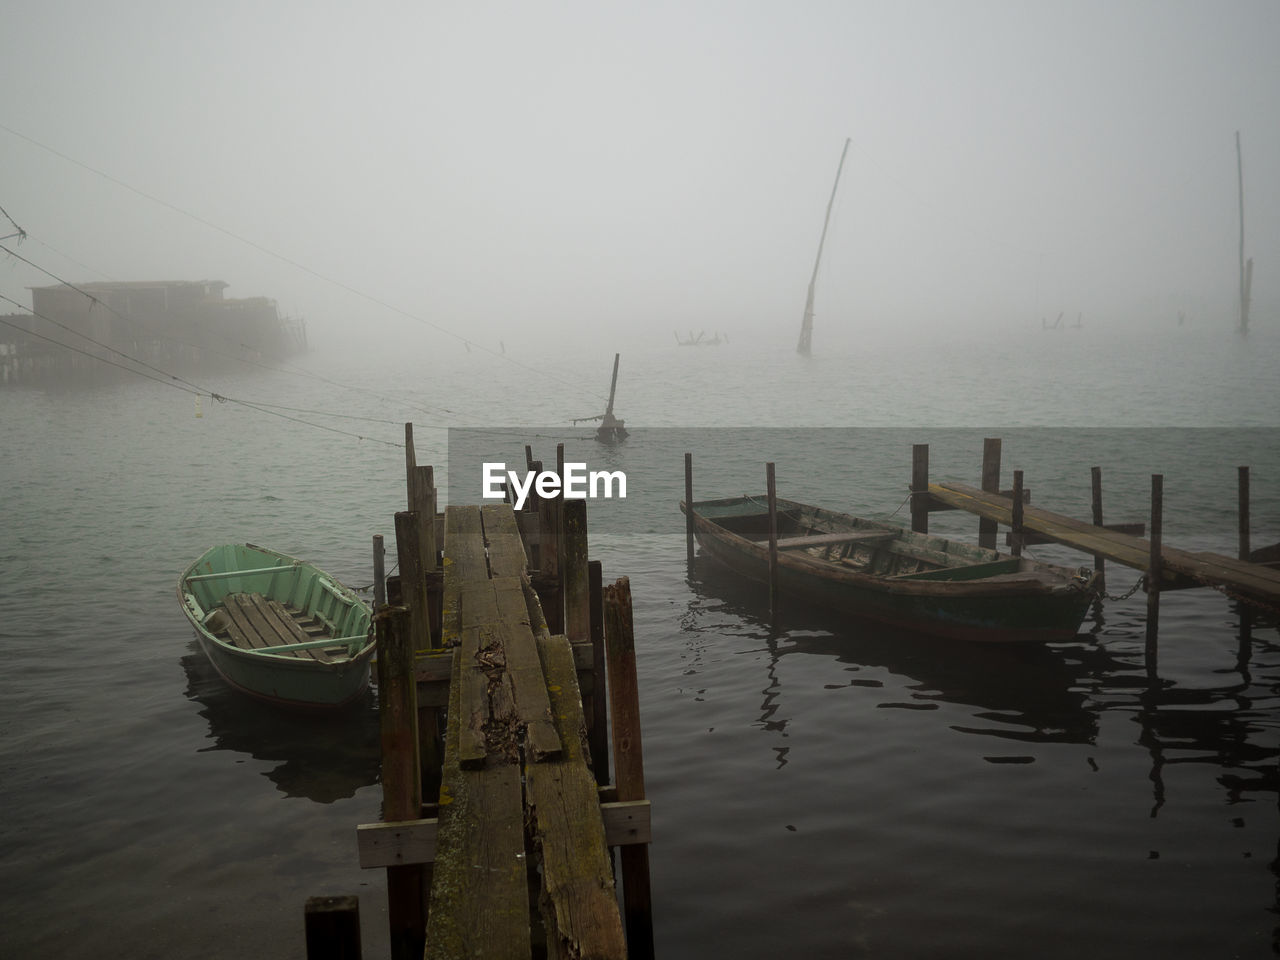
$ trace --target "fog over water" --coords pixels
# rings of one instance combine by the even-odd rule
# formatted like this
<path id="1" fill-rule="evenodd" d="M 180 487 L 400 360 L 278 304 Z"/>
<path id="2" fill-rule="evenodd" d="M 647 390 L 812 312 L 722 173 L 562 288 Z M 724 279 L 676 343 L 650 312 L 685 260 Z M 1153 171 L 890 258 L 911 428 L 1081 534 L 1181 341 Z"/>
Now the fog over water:
<path id="1" fill-rule="evenodd" d="M 617 408 L 633 438 L 598 455 L 634 477 L 644 526 L 609 525 L 592 504 L 592 556 L 633 581 L 659 956 L 708 956 L 1273 957 L 1280 942 L 1276 758 L 1280 757 L 1280 633 L 1208 589 L 1163 598 L 1159 678 L 1147 675 L 1142 592 L 1097 604 L 1073 641 L 1030 649 L 960 650 L 801 610 L 773 631 L 759 590 L 684 552 L 680 454 L 693 447 L 698 498 L 762 492 L 764 459 L 776 459 L 781 495 L 901 521 L 913 443 L 932 443 L 932 475 L 976 482 L 984 437 L 1004 437 L 1004 478 L 1024 467 L 1037 504 L 1088 517 L 1090 466 L 1105 469 L 1108 521 L 1145 520 L 1152 472 L 1165 471 L 1166 544 L 1234 553 L 1237 464 L 1252 465 L 1254 547 L 1280 541 L 1280 57 L 1280 4 L 1241 2 L 736 2 L 558 3 L 185 4 L 10 0 L 0 23 L 0 312 L 32 304 L 28 288 L 63 281 L 225 280 L 227 298 L 269 297 L 308 322 L 312 351 L 276 364 L 0 391 L 0 763 L 0 957 L 298 956 L 306 896 L 359 893 L 367 957 L 388 955 L 385 878 L 356 866 L 354 827 L 381 816 L 375 707 L 323 729 L 245 704 L 202 658 L 173 593 L 180 571 L 212 543 L 251 541 L 313 560 L 346 584 L 371 584 L 370 535 L 394 536 L 393 512 L 404 508 L 403 421 L 450 502 L 477 502 L 481 475 L 449 476 L 456 427 L 497 430 L 492 459 L 552 458 L 558 440 L 597 450 L 583 418 L 603 412 L 614 353 L 622 353 Z M 844 140 L 850 140 L 818 280 L 812 357 L 797 357 L 794 343 Z M 1243 145 L 1246 255 L 1254 260 L 1251 333 L 1239 337 L 1238 131 Z M 939 514 L 938 532 L 976 538 L 973 518 Z M 713 350 L 675 345 L 700 330 L 729 340 Z M 1118 595 L 1138 576 L 1113 564 L 1107 577 Z"/>
<path id="2" fill-rule="evenodd" d="M 852 3 L 442 4 L 376 3 L 360 8 L 232 1 L 209 11 L 150 1 L 112 9 L 91 3 L 17 1 L 6 8 L 7 44 L 0 71 L 0 204 L 27 233 L 22 255 L 66 280 L 225 279 L 230 297 L 271 296 L 322 334 L 380 340 L 420 327 L 518 350 L 549 331 L 589 337 L 608 330 L 621 346 L 703 329 L 766 339 L 793 339 L 840 150 L 851 139 L 818 291 L 816 345 L 857 341 L 890 327 L 1012 330 L 1064 316 L 1107 327 L 1139 323 L 1229 326 L 1238 314 L 1239 236 L 1235 132 L 1244 145 L 1247 255 L 1255 259 L 1254 325 L 1280 317 L 1280 131 L 1276 127 L 1280 9 L 1273 3 Z M 38 270 L 4 258 L 0 292 L 29 305 L 25 286 L 54 282 Z"/>

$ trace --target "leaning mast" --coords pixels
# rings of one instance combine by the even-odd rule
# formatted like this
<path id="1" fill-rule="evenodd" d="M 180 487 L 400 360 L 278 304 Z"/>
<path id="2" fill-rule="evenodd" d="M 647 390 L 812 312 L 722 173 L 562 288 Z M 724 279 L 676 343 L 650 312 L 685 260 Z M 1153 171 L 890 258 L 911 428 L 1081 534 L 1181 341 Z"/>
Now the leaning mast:
<path id="1" fill-rule="evenodd" d="M 812 277 L 808 287 L 806 303 L 797 350 L 799 354 L 807 356 L 811 353 L 811 343 L 815 289 L 824 244 L 832 209 L 844 162 L 850 142 L 847 137 L 841 156 L 827 209 Z"/>

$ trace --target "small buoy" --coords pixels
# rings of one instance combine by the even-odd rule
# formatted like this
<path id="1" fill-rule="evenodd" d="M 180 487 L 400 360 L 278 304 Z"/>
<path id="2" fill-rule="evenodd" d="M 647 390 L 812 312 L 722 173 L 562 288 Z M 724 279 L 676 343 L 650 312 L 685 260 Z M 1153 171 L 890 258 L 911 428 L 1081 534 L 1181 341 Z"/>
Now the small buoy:
<path id="1" fill-rule="evenodd" d="M 199 419 L 203 417 L 201 396 L 197 395 L 195 397 L 195 417 Z"/>

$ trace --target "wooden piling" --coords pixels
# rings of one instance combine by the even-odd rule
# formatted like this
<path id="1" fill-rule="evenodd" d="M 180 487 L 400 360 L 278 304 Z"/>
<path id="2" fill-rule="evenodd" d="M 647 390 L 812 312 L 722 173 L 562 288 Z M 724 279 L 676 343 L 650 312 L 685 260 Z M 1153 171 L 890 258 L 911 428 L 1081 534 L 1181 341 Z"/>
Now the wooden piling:
<path id="1" fill-rule="evenodd" d="M 1145 647 L 1148 675 L 1154 677 L 1157 670 L 1157 644 L 1162 551 L 1162 517 L 1163 475 L 1154 473 L 1151 477 L 1151 501 L 1150 550 L 1146 581 L 1147 603 L 1146 643 Z"/>
<path id="2" fill-rule="evenodd" d="M 778 620 L 779 595 L 778 542 L 775 467 L 774 462 L 767 462 L 766 467 L 768 514 L 769 520 L 768 541 L 769 587 L 770 613 L 775 627 Z"/>
<path id="3" fill-rule="evenodd" d="M 592 661 L 591 670 L 593 691 L 588 734 L 592 760 L 592 767 L 598 785 L 603 786 L 610 782 L 607 675 L 604 641 L 604 624 L 602 566 L 599 561 L 589 561 L 588 565 Z"/>
<path id="4" fill-rule="evenodd" d="M 385 546 L 383 535 L 375 534 L 372 539 L 373 543 L 374 598 L 373 608 L 375 612 L 386 604 Z"/>
<path id="5" fill-rule="evenodd" d="M 687 451 L 684 455 L 685 477 L 686 533 L 687 559 L 689 565 L 693 565 L 695 550 L 695 542 L 693 512 L 692 454 Z"/>
<path id="6" fill-rule="evenodd" d="M 645 799 L 643 760 L 630 585 L 628 578 L 624 577 L 604 589 L 606 651 L 611 712 L 615 778 L 618 801 L 639 801 Z M 626 927 L 629 955 L 634 960 L 652 960 L 654 953 L 648 850 L 646 843 L 624 846 L 620 851 Z"/>
<path id="7" fill-rule="evenodd" d="M 915 444 L 912 448 L 912 475 L 910 489 L 910 503 L 913 532 L 928 533 L 929 495 L 929 446 L 925 444 Z"/>
<path id="8" fill-rule="evenodd" d="M 304 912 L 306 952 L 307 960 L 361 960 L 361 947 L 358 896 L 321 896 L 307 898 Z"/>
<path id="9" fill-rule="evenodd" d="M 1092 521 L 1094 526 L 1099 527 L 1104 526 L 1103 512 L 1101 466 L 1093 466 L 1091 470 L 1091 491 Z M 1094 554 L 1093 562 L 1097 577 L 1097 588 L 1100 593 L 1105 593 L 1105 558 L 1099 554 Z"/>
<path id="10" fill-rule="evenodd" d="M 983 491 L 998 493 L 1000 488 L 1001 454 L 1002 442 L 1000 438 L 984 438 L 981 484 Z M 986 518 L 979 518 L 979 546 L 995 549 L 997 545 L 998 524 L 994 521 Z"/>
<path id="11" fill-rule="evenodd" d="M 1251 552 L 1250 531 L 1250 467 L 1242 465 L 1238 467 L 1238 559 L 1242 561 L 1249 561 Z"/>
<path id="12" fill-rule="evenodd" d="M 383 819 L 387 821 L 414 820 L 421 816 L 422 792 L 418 738 L 416 678 L 414 668 L 414 647 L 410 609 L 404 606 L 384 607 L 374 617 L 377 640 L 377 672 L 382 759 Z M 397 960 L 422 957 L 425 944 L 426 896 L 430 882 L 422 865 L 387 867 L 388 911 L 392 957 Z"/>
<path id="13" fill-rule="evenodd" d="M 1011 516 L 1011 552 L 1013 556 L 1018 557 L 1022 556 L 1024 507 L 1023 498 L 1023 471 L 1016 469 L 1013 473 L 1013 484 Z"/>

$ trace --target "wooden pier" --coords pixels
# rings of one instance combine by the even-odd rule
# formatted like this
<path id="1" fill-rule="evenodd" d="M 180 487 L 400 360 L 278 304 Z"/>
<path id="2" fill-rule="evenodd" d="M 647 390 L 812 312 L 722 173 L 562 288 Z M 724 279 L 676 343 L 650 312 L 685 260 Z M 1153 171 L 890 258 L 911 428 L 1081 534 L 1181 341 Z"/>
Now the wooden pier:
<path id="1" fill-rule="evenodd" d="M 1280 608 L 1280 569 L 1211 552 L 1192 552 L 1164 546 L 1160 551 L 1160 589 L 1165 590 L 1187 587 L 1211 586 L 1238 598 Z M 1144 572 L 1149 568 L 1151 556 L 1151 541 L 1132 534 L 1083 521 L 1024 504 L 1021 519 L 1022 543 L 1051 542 L 1065 545 Z M 959 482 L 929 483 L 928 492 L 933 502 L 945 508 L 961 509 L 1012 528 L 1014 523 L 1014 501 L 1012 495 L 988 492 Z"/>
<path id="2" fill-rule="evenodd" d="M 598 564 L 588 561 L 585 501 L 541 500 L 518 514 L 510 505 L 452 506 L 437 515 L 430 469 L 415 464 L 410 424 L 406 429 L 410 510 L 395 516 L 401 576 L 387 581 L 387 604 L 375 613 L 383 754 L 384 820 L 357 828 L 360 866 L 387 869 L 392 957 L 592 958 L 651 957 L 653 952 L 648 875 L 649 807 L 644 791 L 629 584 L 625 578 L 603 588 Z M 623 911 L 614 884 L 613 847 L 620 847 Z M 616 773 L 609 782 L 610 744 Z"/>
<path id="3" fill-rule="evenodd" d="M 1147 594 L 1146 654 L 1149 674 L 1155 676 L 1160 592 L 1207 585 L 1245 603 L 1280 613 L 1280 564 L 1276 563 L 1276 546 L 1251 551 L 1249 521 L 1249 467 L 1239 466 L 1237 487 L 1239 548 L 1236 558 L 1209 551 L 1192 552 L 1165 546 L 1162 539 L 1163 475 L 1151 475 L 1150 535 L 1143 524 L 1103 524 L 1101 470 L 1095 466 L 1091 470 L 1092 523 L 1030 506 L 1021 471 L 1015 471 L 1012 490 L 999 489 L 1001 441 L 990 437 L 984 443 L 981 489 L 959 482 L 929 482 L 928 445 L 914 445 L 911 481 L 912 529 L 927 533 L 929 512 L 960 509 L 980 517 L 979 539 L 981 544 L 994 547 L 997 524 L 1009 526 L 1006 542 L 1017 555 L 1026 544 L 1057 543 L 1093 554 L 1095 568 L 1101 573 L 1109 560 L 1144 572 L 1139 583 Z M 1252 614 L 1242 613 L 1246 625 Z"/>

